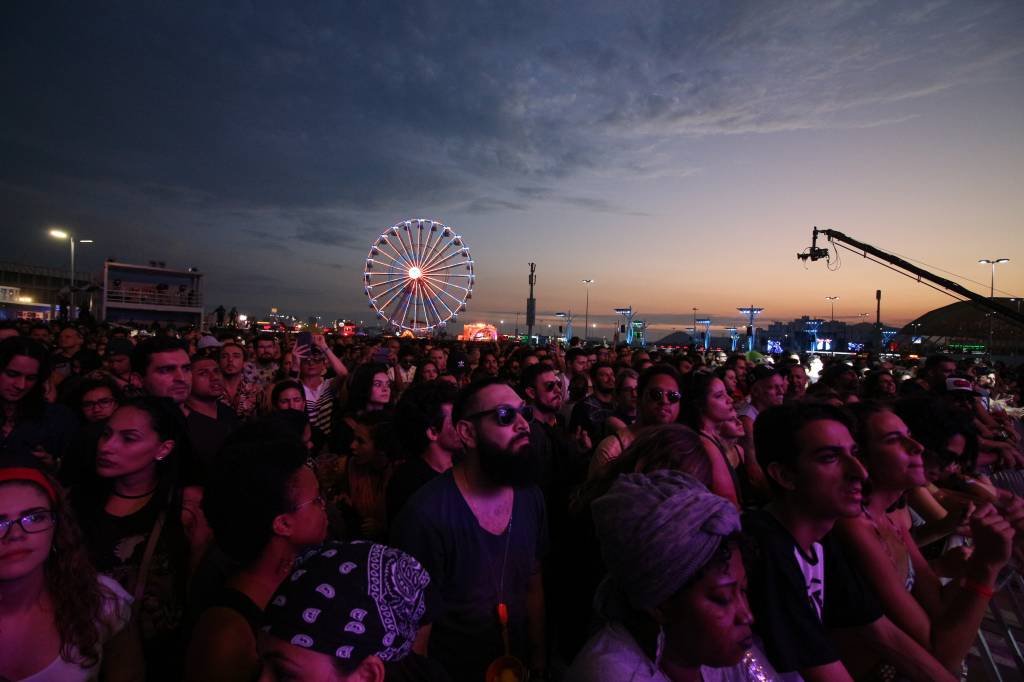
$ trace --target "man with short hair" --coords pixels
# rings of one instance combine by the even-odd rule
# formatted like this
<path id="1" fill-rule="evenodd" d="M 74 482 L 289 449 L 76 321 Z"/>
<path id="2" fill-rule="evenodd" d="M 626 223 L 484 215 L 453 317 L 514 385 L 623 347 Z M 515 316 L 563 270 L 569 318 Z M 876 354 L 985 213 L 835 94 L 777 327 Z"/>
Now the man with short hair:
<path id="1" fill-rule="evenodd" d="M 437 368 L 439 373 L 444 373 L 447 369 L 447 354 L 444 348 L 440 347 L 434 347 L 429 352 L 428 356 L 431 362 L 433 362 Z"/>
<path id="2" fill-rule="evenodd" d="M 57 337 L 57 349 L 52 356 L 51 361 L 52 373 L 57 381 L 63 380 L 73 373 L 73 361 L 75 357 L 83 347 L 84 340 L 80 330 L 70 325 L 63 328 Z"/>
<path id="3" fill-rule="evenodd" d="M 588 433 L 591 442 L 596 443 L 604 436 L 604 423 L 614 410 L 615 370 L 611 363 L 597 363 L 590 370 L 592 392 L 582 400 L 574 406 L 570 420 L 569 427 L 570 431 L 575 432 L 580 427 Z"/>
<path id="4" fill-rule="evenodd" d="M 178 406 L 183 406 L 191 391 L 192 379 L 191 361 L 188 355 L 185 344 L 180 340 L 166 336 L 157 336 L 145 339 L 135 347 L 132 357 L 132 368 L 141 378 L 142 388 L 148 395 L 171 398 Z"/>
<path id="5" fill-rule="evenodd" d="M 224 392 L 222 373 L 216 358 L 208 355 L 197 355 L 192 358 L 192 380 L 191 391 L 185 405 L 187 410 L 186 428 L 192 450 L 198 461 L 208 468 L 228 437 L 239 426 L 239 420 L 232 408 L 220 401 Z"/>
<path id="6" fill-rule="evenodd" d="M 49 326 L 46 323 L 38 322 L 31 326 L 28 335 L 32 339 L 42 344 L 48 348 L 50 348 L 52 340 L 52 333 Z"/>
<path id="7" fill-rule="evenodd" d="M 280 353 L 277 340 L 272 334 L 260 334 L 256 339 L 254 347 L 254 360 L 245 363 L 243 370 L 243 379 L 250 383 L 256 384 L 265 388 L 280 378 L 281 372 L 281 365 L 276 359 Z"/>
<path id="8" fill-rule="evenodd" d="M 481 680 L 490 662 L 507 652 L 521 659 L 540 677 L 545 669 L 544 615 L 541 561 L 547 545 L 545 508 L 540 490 L 531 481 L 529 426 L 531 410 L 509 386 L 499 379 L 489 378 L 470 384 L 460 393 L 453 410 L 455 428 L 465 449 L 464 456 L 448 471 L 424 486 L 405 506 L 393 528 L 393 544 L 416 557 L 431 575 L 427 614 L 430 656 L 443 664 L 453 680 Z M 499 612 L 506 614 L 508 651 L 504 647 Z"/>
<path id="9" fill-rule="evenodd" d="M 755 616 L 755 629 L 762 638 L 768 658 L 780 673 L 797 672 L 808 682 L 852 680 L 831 637 L 834 630 L 853 635 L 911 680 L 950 680 L 955 679 L 921 646 L 884 616 L 876 598 L 830 532 L 839 518 L 856 517 L 861 513 L 866 472 L 858 458 L 856 444 L 850 433 L 852 422 L 845 412 L 829 405 L 796 403 L 769 408 L 759 416 L 754 430 L 758 453 L 775 494 L 768 507 L 744 514 L 743 530 L 754 541 L 753 560 L 748 567 L 750 603 Z"/>
<path id="10" fill-rule="evenodd" d="M 220 399 L 226 405 L 231 408 L 238 417 L 244 420 L 251 418 L 260 411 L 265 400 L 266 392 L 261 385 L 253 382 L 246 381 L 243 375 L 244 361 L 244 350 L 237 342 L 230 340 L 223 343 L 220 349 L 218 362 L 221 371 L 224 390 Z"/>
<path id="11" fill-rule="evenodd" d="M 931 392 L 941 394 L 946 392 L 946 380 L 953 376 L 956 372 L 957 368 L 955 360 L 948 356 L 939 354 L 928 356 L 925 361 L 923 371 L 923 379 L 928 388 Z"/>
<path id="12" fill-rule="evenodd" d="M 396 468 L 387 485 L 386 494 L 387 518 L 393 521 L 412 495 L 426 484 L 452 467 L 453 458 L 462 450 L 462 444 L 454 428 L 451 417 L 453 404 L 457 395 L 457 389 L 449 383 L 437 381 L 413 385 L 402 395 L 395 408 L 394 421 L 398 437 L 408 457 Z"/>

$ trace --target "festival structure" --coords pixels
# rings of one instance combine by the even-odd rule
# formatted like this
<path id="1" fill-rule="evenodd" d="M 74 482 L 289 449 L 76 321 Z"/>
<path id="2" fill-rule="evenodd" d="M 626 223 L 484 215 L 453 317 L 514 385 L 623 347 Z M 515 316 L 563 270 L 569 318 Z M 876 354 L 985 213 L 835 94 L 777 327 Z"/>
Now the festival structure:
<path id="1" fill-rule="evenodd" d="M 386 230 L 375 240 L 366 259 L 364 270 L 364 290 L 382 326 L 398 334 L 409 333 L 420 335 L 435 333 L 456 320 L 459 313 L 465 311 L 475 281 L 474 262 L 462 236 L 446 225 L 430 219 L 411 219 L 396 224 Z"/>

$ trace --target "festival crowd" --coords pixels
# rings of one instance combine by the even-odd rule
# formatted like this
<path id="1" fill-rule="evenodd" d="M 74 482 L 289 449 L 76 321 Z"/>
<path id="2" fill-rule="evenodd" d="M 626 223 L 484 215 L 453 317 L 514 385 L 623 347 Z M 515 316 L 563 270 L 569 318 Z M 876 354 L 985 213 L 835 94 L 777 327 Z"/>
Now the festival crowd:
<path id="1" fill-rule="evenodd" d="M 0 335 L 0 680 L 63 681 L 88 680 L 535 681 L 962 680 L 982 618 L 1024 559 L 1024 507 L 1005 474 L 1024 468 L 1020 404 L 1021 370 L 936 355 L 906 361 L 864 357 L 826 358 L 580 344 L 463 343 L 449 340 L 353 337 L 164 329 L 141 334 L 118 327 L 4 322 Z"/>

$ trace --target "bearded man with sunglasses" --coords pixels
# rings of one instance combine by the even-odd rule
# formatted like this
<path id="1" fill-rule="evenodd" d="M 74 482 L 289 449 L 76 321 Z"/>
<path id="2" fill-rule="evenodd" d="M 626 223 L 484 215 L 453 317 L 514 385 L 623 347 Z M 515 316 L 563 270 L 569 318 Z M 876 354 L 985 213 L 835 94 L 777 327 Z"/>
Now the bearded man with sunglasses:
<path id="1" fill-rule="evenodd" d="M 541 561 L 547 546 L 547 522 L 543 494 L 533 482 L 535 469 L 529 440 L 533 410 L 502 379 L 488 378 L 464 387 L 454 404 L 452 422 L 465 450 L 451 469 L 425 485 L 408 501 L 392 527 L 392 544 L 414 556 L 432 576 L 427 596 L 428 608 L 415 650 L 440 662 L 454 680 L 482 680 L 489 663 L 505 654 L 505 640 L 510 653 L 526 664 L 542 680 L 546 658 L 544 644 L 544 606 Z"/>

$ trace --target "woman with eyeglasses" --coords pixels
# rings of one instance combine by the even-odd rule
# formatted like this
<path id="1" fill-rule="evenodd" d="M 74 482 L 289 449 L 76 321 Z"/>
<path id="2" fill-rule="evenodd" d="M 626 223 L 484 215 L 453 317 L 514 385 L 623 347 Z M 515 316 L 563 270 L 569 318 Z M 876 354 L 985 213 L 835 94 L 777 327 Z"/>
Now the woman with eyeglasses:
<path id="1" fill-rule="evenodd" d="M 186 660 L 186 681 L 251 682 L 260 674 L 260 662 L 256 648 L 257 636 L 264 623 L 264 613 L 275 590 L 291 572 L 298 554 L 306 548 L 321 543 L 326 537 L 327 517 L 317 478 L 307 459 L 307 449 L 296 437 L 267 438 L 267 425 L 257 423 L 234 434 L 221 454 L 207 482 L 202 507 L 216 540 L 211 552 L 228 559 L 234 568 L 222 585 L 212 591 L 193 630 Z"/>
<path id="2" fill-rule="evenodd" d="M 678 421 L 681 396 L 678 371 L 667 365 L 656 365 L 647 369 L 640 375 L 637 386 L 638 396 L 637 418 L 635 423 L 602 440 L 598 445 L 590 462 L 588 478 L 598 478 L 607 468 L 633 441 L 640 432 L 647 427 L 672 423 Z"/>
<path id="3" fill-rule="evenodd" d="M 147 665 L 147 680 L 180 679 L 184 642 L 182 636 L 186 587 L 192 559 L 200 555 L 205 521 L 186 501 L 194 496 L 181 485 L 178 475 L 179 444 L 183 442 L 181 412 L 169 399 L 150 397 L 130 401 L 115 410 L 98 442 L 95 467 L 100 480 L 96 486 L 78 486 L 73 499 L 96 569 L 113 577 L 135 596 Z"/>
<path id="4" fill-rule="evenodd" d="M 130 627 L 132 597 L 113 579 L 97 574 L 89 559 L 77 525 L 58 482 L 43 471 L 33 458 L 22 456 L 0 466 L 0 644 L 0 680 L 54 680 L 73 682 L 97 679 L 101 674 L 104 680 L 142 680 L 143 662 L 137 634 Z"/>

